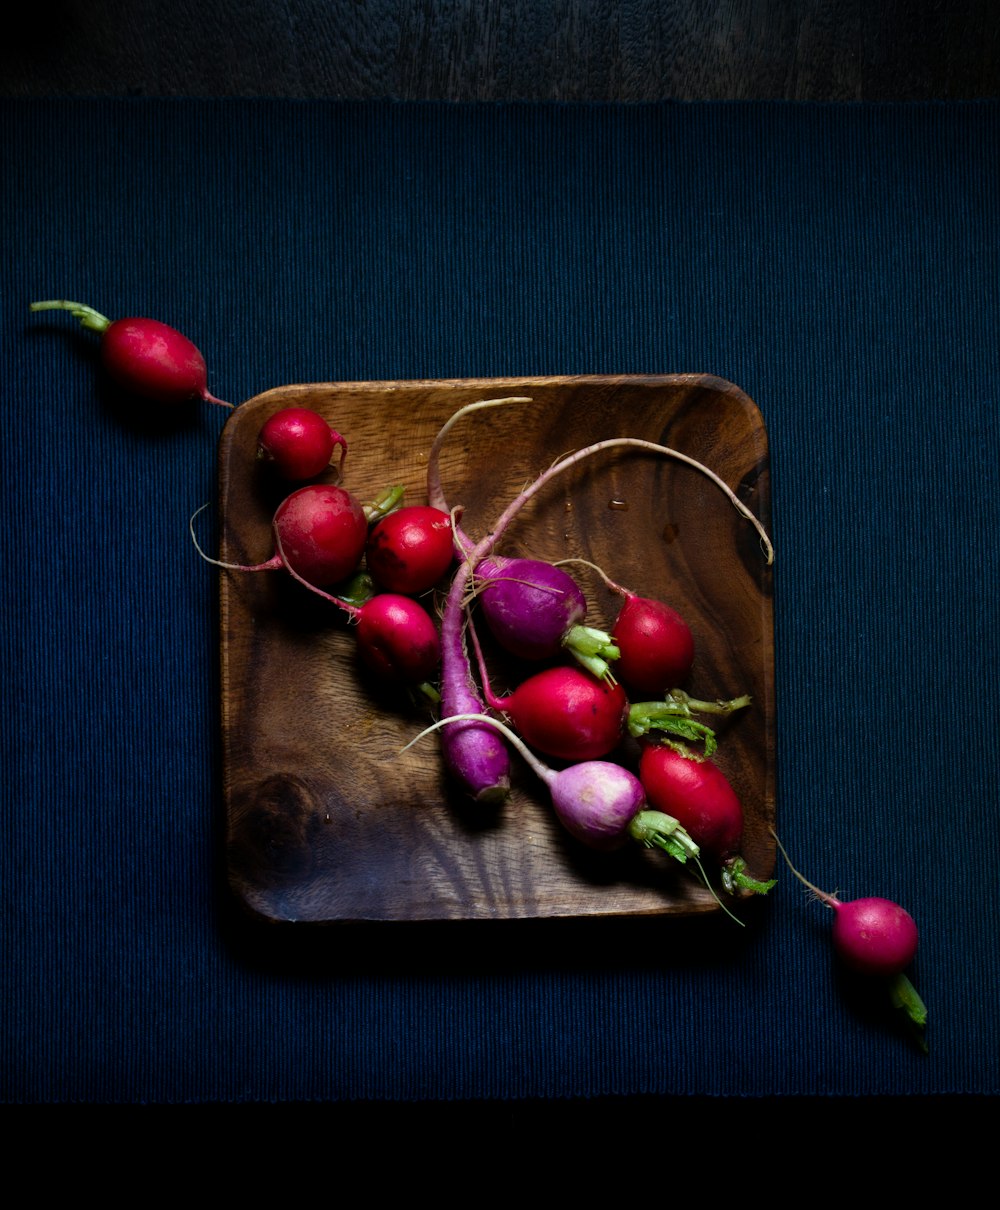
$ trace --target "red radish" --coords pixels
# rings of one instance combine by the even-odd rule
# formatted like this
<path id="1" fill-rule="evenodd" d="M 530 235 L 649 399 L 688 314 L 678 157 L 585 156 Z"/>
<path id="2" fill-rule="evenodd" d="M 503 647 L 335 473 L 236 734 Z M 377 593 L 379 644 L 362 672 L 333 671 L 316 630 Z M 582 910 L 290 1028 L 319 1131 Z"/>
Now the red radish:
<path id="1" fill-rule="evenodd" d="M 722 770 L 710 759 L 695 759 L 666 745 L 645 744 L 640 755 L 639 777 L 651 806 L 678 819 L 699 846 L 723 864 L 723 886 L 730 892 L 765 893 L 774 886 L 773 880 L 763 881 L 749 875 L 740 852 L 744 826 L 744 813 L 739 799 Z"/>
<path id="2" fill-rule="evenodd" d="M 664 602 L 640 596 L 612 580 L 601 568 L 586 560 L 572 559 L 563 563 L 582 563 L 599 574 L 608 589 L 625 599 L 611 630 L 611 640 L 619 650 L 614 674 L 633 695 L 660 696 L 683 684 L 690 674 L 695 654 L 694 640 L 689 626 L 679 613 Z"/>
<path id="3" fill-rule="evenodd" d="M 527 744 L 550 757 L 577 762 L 595 760 L 608 754 L 622 741 L 628 703 L 621 685 L 597 679 L 575 666 L 558 666 L 546 669 L 526 679 L 509 695 L 501 697 L 493 693 L 476 631 L 472 628 L 471 633 L 480 671 L 484 697 L 489 706 L 511 718 L 518 732 Z"/>
<path id="4" fill-rule="evenodd" d="M 904 972 L 915 957 L 919 938 L 917 926 L 911 915 L 897 903 L 880 897 L 868 897 L 844 902 L 835 894 L 822 891 L 804 878 L 792 864 L 777 835 L 770 829 L 792 874 L 807 887 L 814 897 L 835 912 L 831 937 L 834 948 L 845 965 L 862 974 L 885 977 L 890 980 L 890 992 L 894 1005 L 905 1012 L 913 1024 L 922 1030 L 927 1018 L 926 1007 Z"/>
<path id="5" fill-rule="evenodd" d="M 400 508 L 384 517 L 371 528 L 366 546 L 366 565 L 374 580 L 387 591 L 418 596 L 438 583 L 453 563 L 453 537 L 451 516 L 431 506 L 414 505 Z"/>
<path id="6" fill-rule="evenodd" d="M 205 361 L 199 350 L 181 333 L 159 321 L 143 318 L 127 318 L 111 321 L 89 306 L 64 300 L 47 300 L 31 304 L 31 311 L 68 310 L 87 328 L 101 334 L 100 351 L 102 362 L 110 376 L 126 390 L 153 401 L 166 404 L 181 404 L 197 398 L 226 407 L 234 406 L 208 393 Z"/>
<path id="7" fill-rule="evenodd" d="M 737 853 L 742 839 L 744 820 L 741 803 L 721 769 L 712 760 L 691 758 L 666 745 L 646 744 L 642 749 L 639 766 L 639 775 L 651 806 L 678 817 L 700 846 L 719 860 Z"/>
<path id="8" fill-rule="evenodd" d="M 663 602 L 637 596 L 623 590 L 626 599 L 611 630 L 613 640 L 619 649 L 619 658 L 615 666 L 616 676 L 635 694 L 660 695 L 684 683 L 690 673 L 694 659 L 694 640 L 689 627 L 680 614 Z"/>
<path id="9" fill-rule="evenodd" d="M 339 468 L 342 472 L 348 444 L 319 414 L 309 408 L 286 408 L 275 413 L 263 423 L 259 436 L 257 457 L 269 463 L 282 478 L 292 481 L 299 481 L 313 478 L 320 474 L 330 465 L 334 450 L 340 446 Z"/>
<path id="10" fill-rule="evenodd" d="M 464 639 L 464 614 L 465 598 L 474 567 L 490 556 L 520 509 L 559 474 L 591 456 L 611 448 L 627 447 L 676 458 L 696 468 L 717 484 L 737 510 L 754 525 L 764 544 L 769 563 L 773 558 L 773 550 L 761 523 L 718 476 L 697 461 L 668 447 L 632 438 L 618 438 L 599 442 L 560 459 L 543 473 L 508 505 L 489 534 L 474 547 L 467 547 L 459 538 L 459 549 L 464 556 L 452 580 L 442 615 L 441 627 L 442 659 L 441 693 L 443 715 L 482 713 L 473 681 Z M 473 798 L 503 796 L 506 773 L 497 772 L 495 783 L 491 781 L 493 760 L 500 769 L 495 743 L 488 727 L 472 722 L 444 727 L 441 741 L 446 762 Z M 440 446 L 441 433 L 434 443 L 428 471 L 428 491 L 432 505 L 439 506 L 441 494 L 436 464 Z M 461 409 L 445 425 L 442 433 L 447 431 L 459 415 L 480 405 L 473 404 Z M 493 751 L 486 759 L 476 748 L 479 743 Z"/>
<path id="11" fill-rule="evenodd" d="M 277 508 L 272 524 L 276 553 L 263 563 L 248 566 L 226 563 L 208 558 L 194 540 L 203 558 L 217 566 L 237 571 L 259 571 L 285 569 L 309 588 L 320 589 L 342 581 L 357 569 L 363 554 L 369 528 L 362 505 L 349 493 L 340 487 L 316 484 L 302 487 L 287 497 Z"/>
<path id="12" fill-rule="evenodd" d="M 340 602 L 342 608 L 357 620 L 357 641 L 360 657 L 369 669 L 382 679 L 410 684 L 422 684 L 430 681 L 437 673 L 440 661 L 440 645 L 437 630 L 432 619 L 425 609 L 411 597 L 393 593 L 382 593 L 374 596 L 359 607 Z"/>

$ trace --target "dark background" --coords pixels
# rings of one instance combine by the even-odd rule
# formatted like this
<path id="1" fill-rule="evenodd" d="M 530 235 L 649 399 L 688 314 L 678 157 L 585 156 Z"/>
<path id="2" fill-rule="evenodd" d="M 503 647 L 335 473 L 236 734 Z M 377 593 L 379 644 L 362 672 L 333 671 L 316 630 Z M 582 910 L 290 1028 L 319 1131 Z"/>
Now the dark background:
<path id="1" fill-rule="evenodd" d="M 1000 6 L 987 0 L 867 4 L 860 0 L 786 2 L 631 0 L 456 0 L 356 3 L 351 0 L 267 0 L 236 5 L 217 0 L 177 0 L 168 6 L 151 0 L 62 0 L 34 6 L 7 34 L 0 49 L 0 96 L 14 98 L 75 97 L 246 97 L 477 101 L 590 101 L 609 102 L 769 100 L 837 102 L 995 99 L 1000 91 Z M 332 1106 L 340 1119 L 443 1118 L 452 1126 L 490 1112 L 494 1122 L 549 1118 L 550 1106 L 424 1106 Z M 734 1124 L 745 1110 L 738 1102 L 692 1102 L 685 1106 L 689 1121 Z M 839 1108 L 820 1099 L 810 1108 L 818 1130 L 835 1120 Z M 927 1108 L 905 1098 L 890 1105 L 895 1115 L 914 1119 Z M 592 1122 L 601 1104 L 559 1106 L 563 1119 L 584 1111 Z M 663 1108 L 637 1099 L 641 1114 Z M 622 1110 L 619 1102 L 606 1105 L 608 1119 Z M 269 1112 L 247 1105 L 235 1113 Z"/>
<path id="2" fill-rule="evenodd" d="M 714 100 L 869 101 L 985 98 L 996 96 L 1000 69 L 1000 6 L 988 0 L 797 0 L 370 0 L 258 0 L 242 3 L 211 0 L 52 0 L 20 12 L 18 23 L 6 29 L 0 54 L 0 96 L 228 96 L 469 101 L 599 101 Z"/>

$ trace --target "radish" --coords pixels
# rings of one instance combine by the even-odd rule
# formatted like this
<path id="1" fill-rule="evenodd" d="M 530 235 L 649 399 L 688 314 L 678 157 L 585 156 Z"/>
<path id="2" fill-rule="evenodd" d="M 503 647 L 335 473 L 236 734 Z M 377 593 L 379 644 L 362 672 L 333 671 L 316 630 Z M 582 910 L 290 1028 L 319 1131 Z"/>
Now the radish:
<path id="1" fill-rule="evenodd" d="M 441 686 L 443 716 L 483 713 L 473 680 L 464 639 L 464 600 L 474 569 L 492 553 L 520 509 L 559 474 L 591 456 L 608 449 L 626 447 L 673 457 L 697 468 L 719 486 L 737 510 L 752 523 L 760 535 L 770 564 L 774 552 L 761 523 L 718 476 L 695 460 L 668 447 L 634 438 L 618 438 L 602 441 L 557 460 L 507 506 L 488 535 L 472 548 L 456 528 L 458 550 L 465 555 L 453 578 L 443 610 L 441 624 L 442 665 Z M 487 727 L 471 722 L 443 729 L 442 744 L 446 762 L 473 798 L 496 798 L 506 793 L 509 786 L 509 770 L 504 770 L 496 749 L 496 739 Z M 436 507 L 442 495 L 436 467 L 441 433 L 433 445 L 428 474 L 428 489 L 431 502 Z M 459 416 L 475 407 L 510 401 L 486 401 L 461 408 L 444 426 L 445 433 Z M 476 750 L 479 743 L 483 744 L 483 753 Z"/>
<path id="2" fill-rule="evenodd" d="M 608 755 L 623 739 L 628 703 L 621 685 L 597 679 L 575 666 L 558 666 L 546 669 L 526 679 L 509 695 L 501 697 L 493 693 L 476 631 L 472 626 L 470 630 L 480 672 L 484 698 L 491 708 L 506 714 L 513 722 L 519 734 L 528 745 L 550 757 L 578 762 L 593 760 Z"/>
<path id="3" fill-rule="evenodd" d="M 618 657 L 615 664 L 615 675 L 633 695 L 659 696 L 683 684 L 689 675 L 694 661 L 695 650 L 692 632 L 683 617 L 664 602 L 640 596 L 612 580 L 600 567 L 584 559 L 567 559 L 558 564 L 580 563 L 596 572 L 609 590 L 624 598 L 624 602 L 611 629 L 611 640 L 618 649 Z"/>
<path id="4" fill-rule="evenodd" d="M 374 580 L 386 590 L 409 595 L 418 595 L 436 585 L 453 563 L 453 535 L 451 518 L 448 513 L 429 506 L 414 505 L 397 509 L 376 523 L 369 532 L 366 549 L 366 565 Z"/>
<path id="5" fill-rule="evenodd" d="M 440 646 L 436 626 L 425 609 L 411 597 L 392 593 L 378 593 L 359 605 L 325 593 L 321 593 L 340 607 L 357 624 L 356 637 L 359 655 L 363 663 L 382 680 L 420 686 L 435 702 L 439 696 L 429 683 L 437 672 L 440 660 Z"/>
<path id="6" fill-rule="evenodd" d="M 792 874 L 805 885 L 815 898 L 835 912 L 831 936 L 834 949 L 846 966 L 859 973 L 888 979 L 892 1004 L 904 1012 L 912 1024 L 922 1031 L 927 1019 L 926 1006 L 904 972 L 915 958 L 919 937 L 917 926 L 911 915 L 897 903 L 880 897 L 867 897 L 850 901 L 840 900 L 836 894 L 822 891 L 807 880 L 792 864 L 772 827 L 771 832 Z M 926 1051 L 921 1032 L 918 1039 Z"/>
<path id="7" fill-rule="evenodd" d="M 658 695 L 683 684 L 690 674 L 694 659 L 694 640 L 690 629 L 681 615 L 663 602 L 638 596 L 616 585 L 614 589 L 625 597 L 625 601 L 611 629 L 612 638 L 619 650 L 619 658 L 615 666 L 615 674 L 633 694 Z"/>
<path id="8" fill-rule="evenodd" d="M 334 450 L 340 446 L 339 469 L 342 473 L 348 443 L 313 409 L 292 407 L 279 410 L 265 421 L 259 434 L 257 457 L 271 465 L 282 478 L 293 481 L 311 479 L 322 473 L 330 464 Z"/>
<path id="9" fill-rule="evenodd" d="M 101 334 L 100 355 L 107 372 L 121 386 L 133 393 L 159 403 L 180 404 L 196 398 L 226 407 L 234 406 L 208 393 L 205 361 L 199 350 L 181 333 L 161 322 L 143 318 L 125 318 L 113 322 L 89 306 L 65 300 L 47 300 L 30 304 L 32 311 L 66 310 L 71 312 L 85 328 Z"/>
<path id="10" fill-rule="evenodd" d="M 739 799 L 722 770 L 709 759 L 695 759 L 666 745 L 645 744 L 640 756 L 639 777 L 651 806 L 678 819 L 699 846 L 722 863 L 724 889 L 732 893 L 765 893 L 775 885 L 774 880 L 765 881 L 754 878 L 746 872 L 746 864 L 739 851 L 744 830 L 744 813 Z"/>
<path id="11" fill-rule="evenodd" d="M 250 566 L 226 563 L 209 558 L 201 549 L 194 535 L 192 518 L 191 532 L 197 549 L 206 561 L 227 569 L 247 572 L 285 569 L 309 589 L 320 589 L 342 581 L 359 567 L 368 535 L 368 524 L 363 507 L 350 493 L 339 487 L 316 484 L 302 487 L 287 497 L 276 509 L 272 523 L 276 553 L 263 563 Z"/>
<path id="12" fill-rule="evenodd" d="M 619 653 L 610 636 L 601 630 L 581 624 L 587 613 L 586 597 L 576 581 L 560 567 L 544 561 L 524 558 L 509 559 L 493 556 L 480 562 L 475 570 L 477 600 L 490 631 L 504 650 L 522 659 L 537 661 L 553 659 L 565 651 L 596 677 L 612 679 L 608 661 L 617 659 Z"/>

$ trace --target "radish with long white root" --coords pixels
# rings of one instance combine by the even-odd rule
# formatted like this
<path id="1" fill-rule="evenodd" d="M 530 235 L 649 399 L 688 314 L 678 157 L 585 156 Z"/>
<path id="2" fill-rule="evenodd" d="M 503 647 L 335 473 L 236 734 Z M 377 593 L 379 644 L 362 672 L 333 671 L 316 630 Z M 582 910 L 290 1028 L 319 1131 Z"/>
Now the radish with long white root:
<path id="1" fill-rule="evenodd" d="M 208 563 L 230 570 L 254 572 L 284 569 L 309 587 L 324 588 L 344 580 L 358 568 L 363 555 L 368 534 L 368 522 L 363 505 L 341 487 L 313 484 L 299 489 L 287 497 L 276 509 L 271 523 L 276 552 L 264 562 L 251 565 L 232 564 L 209 558 L 199 546 L 191 522 L 191 534 L 199 553 Z"/>
<path id="2" fill-rule="evenodd" d="M 113 321 L 87 305 L 67 300 L 45 300 L 29 304 L 32 311 L 64 310 L 70 312 L 87 329 L 100 334 L 100 358 L 109 375 L 126 390 L 154 402 L 170 405 L 182 404 L 197 399 L 229 408 L 233 405 L 212 395 L 207 388 L 207 372 L 204 358 L 195 345 L 177 330 L 159 321 L 145 318 L 125 318 Z"/>
<path id="3" fill-rule="evenodd" d="M 708 476 L 726 495 L 738 512 L 753 524 L 760 536 L 770 563 L 773 558 L 773 548 L 760 522 L 717 475 L 699 462 L 675 450 L 640 439 L 627 437 L 604 440 L 559 459 L 511 502 L 498 519 L 491 532 L 474 547 L 458 538 L 464 557 L 453 578 L 443 610 L 441 624 L 442 664 L 441 689 L 443 716 L 483 713 L 483 705 L 472 675 L 464 635 L 465 607 L 475 570 L 484 559 L 490 558 L 518 512 L 555 477 L 586 459 L 609 449 L 626 448 L 671 457 L 686 463 Z M 443 728 L 442 747 L 445 763 L 465 792 L 478 801 L 503 799 L 509 787 L 509 765 L 497 751 L 497 740 L 489 728 L 475 722 L 465 722 Z M 477 405 L 467 405 L 463 413 Z"/>
<path id="4" fill-rule="evenodd" d="M 880 897 L 869 897 L 848 901 L 839 899 L 835 893 L 824 892 L 806 879 L 792 864 L 773 827 L 771 832 L 792 874 L 803 883 L 815 898 L 835 913 L 831 938 L 835 950 L 845 965 L 862 974 L 881 977 L 887 980 L 892 1004 L 904 1013 L 917 1032 L 918 1043 L 926 1050 L 923 1032 L 927 1019 L 927 1008 L 905 972 L 915 957 L 919 938 L 917 926 L 911 915 L 897 903 Z"/>

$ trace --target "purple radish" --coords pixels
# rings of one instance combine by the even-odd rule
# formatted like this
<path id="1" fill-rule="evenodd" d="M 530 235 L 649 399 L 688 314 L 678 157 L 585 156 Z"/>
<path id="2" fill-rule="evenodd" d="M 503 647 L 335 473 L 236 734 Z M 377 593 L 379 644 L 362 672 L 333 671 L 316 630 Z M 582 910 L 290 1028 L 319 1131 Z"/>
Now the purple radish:
<path id="1" fill-rule="evenodd" d="M 518 658 L 533 661 L 552 660 L 566 652 L 598 678 L 611 678 L 608 660 L 617 660 L 618 650 L 607 633 L 583 624 L 587 611 L 586 597 L 576 581 L 560 567 L 541 560 L 492 556 L 476 565 L 475 576 L 477 601 L 489 629 L 501 647 Z"/>
<path id="2" fill-rule="evenodd" d="M 905 973 L 915 956 L 919 938 L 917 926 L 911 915 L 897 903 L 880 897 L 867 897 L 849 901 L 840 900 L 836 894 L 823 891 L 807 880 L 792 864 L 772 827 L 771 832 L 792 874 L 803 883 L 817 900 L 835 912 L 831 936 L 832 944 L 841 961 L 851 969 L 862 974 L 888 979 L 892 1004 L 904 1012 L 912 1024 L 922 1031 L 927 1019 L 926 1007 Z M 917 1039 L 923 1044 L 922 1032 Z"/>
<path id="3" fill-rule="evenodd" d="M 65 300 L 47 300 L 30 304 L 32 311 L 65 310 L 77 317 L 85 328 L 100 333 L 100 356 L 107 372 L 120 386 L 137 395 L 162 404 L 181 404 L 197 398 L 226 407 L 234 406 L 208 393 L 205 361 L 199 350 L 180 332 L 158 321 L 144 318 L 127 318 L 111 321 L 89 306 Z"/>

